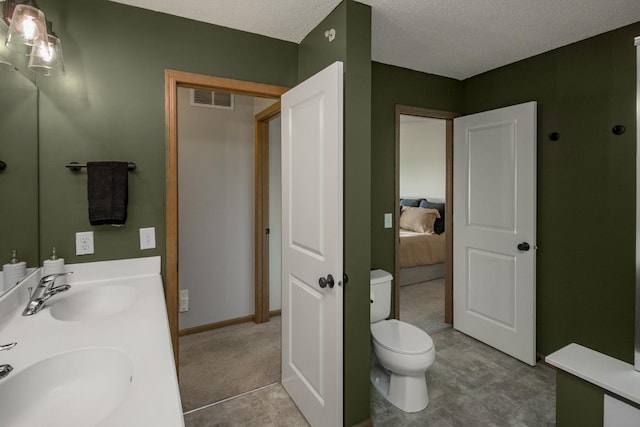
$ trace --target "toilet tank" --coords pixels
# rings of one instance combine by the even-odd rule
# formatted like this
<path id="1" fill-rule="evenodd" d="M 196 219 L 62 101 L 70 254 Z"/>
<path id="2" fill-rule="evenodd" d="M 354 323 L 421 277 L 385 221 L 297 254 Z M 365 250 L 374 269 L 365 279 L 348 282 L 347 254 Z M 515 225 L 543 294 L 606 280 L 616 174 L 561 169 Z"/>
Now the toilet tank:
<path id="1" fill-rule="evenodd" d="M 391 307 L 391 287 L 393 276 L 389 273 L 383 270 L 372 270 L 370 273 L 370 289 L 371 299 L 370 322 L 375 322 L 386 319 L 390 315 Z"/>

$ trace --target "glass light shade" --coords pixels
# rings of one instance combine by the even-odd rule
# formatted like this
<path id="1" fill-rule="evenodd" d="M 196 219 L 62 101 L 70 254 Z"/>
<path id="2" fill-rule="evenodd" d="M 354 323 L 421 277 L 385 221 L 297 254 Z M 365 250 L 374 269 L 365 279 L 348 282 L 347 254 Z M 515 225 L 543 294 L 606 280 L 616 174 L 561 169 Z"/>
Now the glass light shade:
<path id="1" fill-rule="evenodd" d="M 25 46 L 31 46 L 40 41 L 46 41 L 47 35 L 45 16 L 41 10 L 31 6 L 21 4 L 16 6 L 11 19 L 6 41 L 7 47 L 24 52 L 28 50 Z"/>
<path id="2" fill-rule="evenodd" d="M 31 49 L 28 67 L 32 71 L 40 73 L 46 76 L 50 76 L 58 74 L 65 74 L 61 43 L 58 37 L 51 34 L 47 36 L 47 41 L 39 41 Z"/>

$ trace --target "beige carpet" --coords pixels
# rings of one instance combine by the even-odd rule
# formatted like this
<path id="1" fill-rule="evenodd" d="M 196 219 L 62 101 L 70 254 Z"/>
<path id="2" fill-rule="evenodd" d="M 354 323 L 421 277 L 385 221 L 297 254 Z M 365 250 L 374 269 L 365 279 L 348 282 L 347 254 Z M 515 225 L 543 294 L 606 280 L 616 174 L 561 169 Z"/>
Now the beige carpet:
<path id="1" fill-rule="evenodd" d="M 280 381 L 281 363 L 280 317 L 274 317 L 269 322 L 258 324 L 250 322 L 181 337 L 179 342 L 180 356 L 180 368 L 179 381 L 183 410 L 188 411 L 269 384 Z"/>
<path id="2" fill-rule="evenodd" d="M 225 427 L 229 426 L 284 427 L 310 427 L 305 419 L 284 389 L 279 383 L 266 388 L 196 411 L 185 416 L 185 427 Z"/>
<path id="3" fill-rule="evenodd" d="M 443 330 L 451 326 L 450 324 L 444 323 L 444 278 L 411 285 L 401 286 L 400 291 L 400 319 L 405 322 L 412 324 L 416 326 L 430 334 Z"/>

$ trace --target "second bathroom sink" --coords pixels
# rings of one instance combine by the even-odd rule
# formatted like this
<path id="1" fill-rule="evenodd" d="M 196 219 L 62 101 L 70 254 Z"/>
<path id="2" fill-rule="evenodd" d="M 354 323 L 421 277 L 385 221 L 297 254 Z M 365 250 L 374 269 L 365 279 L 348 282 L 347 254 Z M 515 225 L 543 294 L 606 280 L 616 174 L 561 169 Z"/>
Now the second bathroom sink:
<path id="1" fill-rule="evenodd" d="M 59 354 L 40 361 L 18 372 L 13 372 L 0 383 L 0 424 L 15 427 L 47 426 L 84 427 L 95 426 L 105 419 L 122 404 L 131 386 L 133 379 L 133 366 L 129 357 L 122 351 L 111 348 L 87 348 Z"/>
<path id="2" fill-rule="evenodd" d="M 122 285 L 105 285 L 101 286 L 79 291 L 73 294 L 59 297 L 58 300 L 51 302 L 50 309 L 51 316 L 56 319 L 64 321 L 79 321 L 112 316 L 128 309 L 137 301 L 138 296 L 137 292 L 133 287 Z"/>

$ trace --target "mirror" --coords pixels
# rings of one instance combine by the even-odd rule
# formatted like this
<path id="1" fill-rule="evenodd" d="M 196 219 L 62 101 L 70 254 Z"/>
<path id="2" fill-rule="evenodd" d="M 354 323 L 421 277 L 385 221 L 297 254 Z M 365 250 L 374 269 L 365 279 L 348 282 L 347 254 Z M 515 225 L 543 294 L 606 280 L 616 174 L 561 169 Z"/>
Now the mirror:
<path id="1" fill-rule="evenodd" d="M 27 57 L 8 50 L 4 45 L 5 23 L 0 21 L 0 40 L 0 56 L 13 65 L 0 65 L 0 162 L 0 197 L 0 267 L 10 261 L 12 250 L 16 250 L 21 261 L 26 261 L 28 267 L 37 267 L 39 263 L 38 184 L 38 91 L 33 73 L 26 71 Z"/>
<path id="2" fill-rule="evenodd" d="M 638 154 L 636 166 L 636 258 L 636 295 L 635 308 L 636 312 L 635 327 L 634 366 L 635 370 L 640 371 L 640 36 L 635 38 L 637 68 L 636 73 L 637 84 L 636 89 L 636 127 L 637 131 L 636 144 Z"/>

